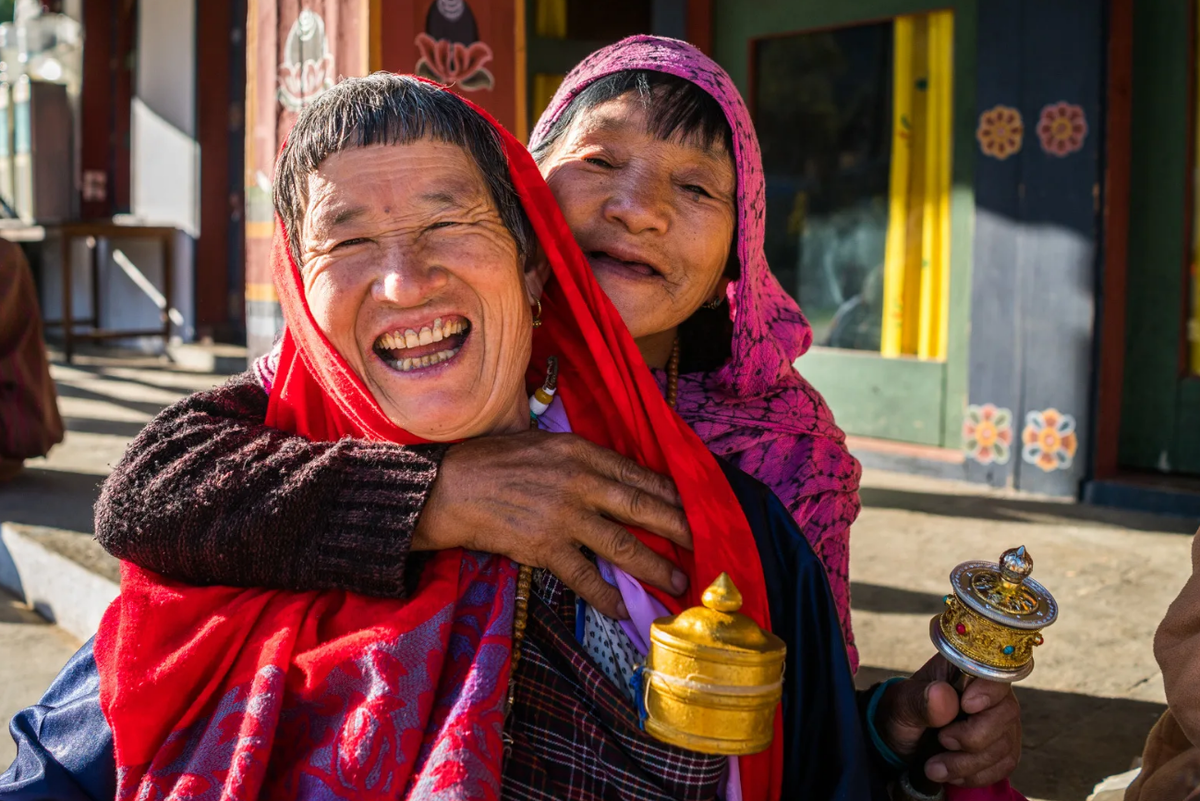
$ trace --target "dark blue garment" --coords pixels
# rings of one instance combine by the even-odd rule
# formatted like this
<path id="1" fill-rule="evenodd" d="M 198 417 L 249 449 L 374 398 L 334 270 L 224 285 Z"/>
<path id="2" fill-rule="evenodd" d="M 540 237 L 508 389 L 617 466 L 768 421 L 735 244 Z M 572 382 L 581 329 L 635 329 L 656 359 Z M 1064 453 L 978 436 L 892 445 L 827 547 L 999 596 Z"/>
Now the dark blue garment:
<path id="1" fill-rule="evenodd" d="M 16 760 L 0 778 L 0 798 L 4 801 L 112 801 L 116 794 L 116 771 L 112 735 L 100 707 L 98 670 L 93 655 L 93 643 L 90 639 L 68 662 L 38 704 L 22 711 L 13 718 L 9 728 L 18 748 Z"/>
<path id="2" fill-rule="evenodd" d="M 773 630 L 788 643 L 783 704 L 785 763 L 783 799 L 859 801 L 888 798 L 877 758 L 867 740 L 840 629 L 824 569 L 787 510 L 767 487 L 719 459 L 752 528 L 764 571 Z M 98 673 L 90 640 L 69 662 L 38 705 L 18 713 L 10 727 L 18 748 L 17 760 L 0 779 L 0 801 L 111 801 L 115 796 L 116 782 L 112 735 L 100 707 Z M 806 737 L 804 732 L 822 732 L 822 737 Z"/>
<path id="3" fill-rule="evenodd" d="M 769 488 L 718 458 L 754 533 L 764 572 L 772 630 L 788 644 L 784 677 L 783 716 L 785 768 L 782 799 L 885 799 L 889 798 L 876 754 L 867 739 L 845 647 L 824 568 L 788 511 Z M 823 732 L 820 738 L 806 737 L 805 732 Z"/>

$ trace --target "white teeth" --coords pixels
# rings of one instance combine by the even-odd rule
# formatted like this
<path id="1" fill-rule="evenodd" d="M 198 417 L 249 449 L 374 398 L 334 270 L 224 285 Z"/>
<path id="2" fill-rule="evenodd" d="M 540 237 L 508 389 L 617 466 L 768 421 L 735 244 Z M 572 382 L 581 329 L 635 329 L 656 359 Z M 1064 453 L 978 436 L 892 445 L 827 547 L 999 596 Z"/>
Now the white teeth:
<path id="1" fill-rule="evenodd" d="M 382 335 L 377 341 L 377 347 L 382 350 L 402 350 L 437 343 L 448 337 L 460 334 L 467 329 L 468 325 L 465 321 L 455 320 L 445 321 L 441 318 L 437 318 L 431 326 L 424 326 L 418 331 L 410 328 L 402 332 L 398 331 Z"/>
<path id="2" fill-rule="evenodd" d="M 401 359 L 390 363 L 393 368 L 401 372 L 410 372 L 414 370 L 433 366 L 449 360 L 458 354 L 462 348 L 455 348 L 437 352 L 423 357 Z"/>

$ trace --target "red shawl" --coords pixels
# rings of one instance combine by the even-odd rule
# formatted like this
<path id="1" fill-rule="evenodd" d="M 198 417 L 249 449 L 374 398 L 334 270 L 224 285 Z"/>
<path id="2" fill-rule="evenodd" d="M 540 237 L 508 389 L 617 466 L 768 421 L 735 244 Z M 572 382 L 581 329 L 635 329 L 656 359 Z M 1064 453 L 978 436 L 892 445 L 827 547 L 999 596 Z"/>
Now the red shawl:
<path id="1" fill-rule="evenodd" d="M 368 599 L 342 592 L 298 592 L 186 587 L 125 564 L 121 596 L 105 615 L 96 643 L 103 706 L 114 735 L 121 796 L 175 797 L 222 786 L 222 798 L 293 797 L 317 792 L 361 799 L 444 791 L 454 798 L 495 798 L 499 792 L 502 710 L 510 668 L 513 564 L 505 559 L 455 550 L 438 553 L 424 569 L 418 591 L 407 601 Z M 743 612 L 769 628 L 766 588 L 752 532 L 731 488 L 705 445 L 667 405 L 617 312 L 600 289 L 526 148 L 478 108 L 501 136 L 516 189 L 554 273 L 543 298 L 543 326 L 534 333 L 534 365 L 556 354 L 563 368 L 560 393 L 575 433 L 675 479 L 694 533 L 695 554 L 639 532 L 644 542 L 688 573 L 691 589 L 684 603 L 656 591 L 655 595 L 673 612 L 699 603 L 699 593 L 722 571 L 728 571 L 744 596 Z M 349 436 L 403 443 L 419 441 L 387 419 L 364 385 L 318 329 L 307 305 L 297 266 L 288 254 L 283 226 L 276 220 L 274 276 L 287 327 L 267 423 L 320 441 Z M 780 798 L 782 767 L 782 724 L 777 716 L 774 748 L 742 760 L 743 797 L 752 801 Z"/>

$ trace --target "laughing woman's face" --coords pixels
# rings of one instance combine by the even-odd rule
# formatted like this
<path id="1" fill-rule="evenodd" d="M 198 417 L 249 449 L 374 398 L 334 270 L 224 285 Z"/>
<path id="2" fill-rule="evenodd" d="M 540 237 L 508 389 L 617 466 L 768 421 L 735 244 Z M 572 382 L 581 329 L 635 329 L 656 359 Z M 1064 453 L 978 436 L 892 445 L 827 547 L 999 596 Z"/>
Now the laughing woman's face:
<path id="1" fill-rule="evenodd" d="M 687 140 L 661 140 L 650 131 L 645 106 L 633 92 L 581 112 L 561 140 L 540 164 L 542 171 L 597 278 L 642 349 L 669 347 L 678 325 L 725 289 L 724 275 L 734 230 L 736 179 L 731 155 L 719 144 L 710 148 Z"/>
<path id="2" fill-rule="evenodd" d="M 531 304 L 542 283 L 536 273 L 522 269 L 516 244 L 502 220 L 478 167 L 462 147 L 424 140 L 408 144 L 351 148 L 328 157 L 308 179 L 308 206 L 300 231 L 303 281 L 308 305 L 321 331 L 364 382 L 388 418 L 403 429 L 432 441 L 450 441 L 520 429 L 529 426 L 523 382 L 531 351 Z"/>

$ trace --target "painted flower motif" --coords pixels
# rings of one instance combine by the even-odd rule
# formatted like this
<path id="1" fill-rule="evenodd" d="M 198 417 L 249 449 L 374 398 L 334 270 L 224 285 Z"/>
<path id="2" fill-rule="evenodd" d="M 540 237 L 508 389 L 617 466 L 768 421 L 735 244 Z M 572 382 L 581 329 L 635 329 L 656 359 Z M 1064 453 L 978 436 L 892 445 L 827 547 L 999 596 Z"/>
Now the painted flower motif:
<path id="1" fill-rule="evenodd" d="M 279 99 L 284 106 L 293 111 L 299 111 L 306 105 L 310 104 L 333 85 L 333 58 L 331 54 L 325 54 L 320 60 L 307 60 L 301 63 L 281 64 L 278 71 L 279 85 Z"/>
<path id="2" fill-rule="evenodd" d="M 1071 415 L 1062 413 L 1053 408 L 1042 411 L 1028 411 L 1022 437 L 1023 448 L 1022 457 L 1025 462 L 1035 465 L 1046 472 L 1070 469 L 1078 445 L 1075 420 Z"/>
<path id="3" fill-rule="evenodd" d="M 982 152 L 999 160 L 1003 160 L 1019 151 L 1022 147 L 1024 130 L 1022 116 L 1017 109 L 1002 105 L 998 105 L 981 114 L 976 134 Z"/>
<path id="4" fill-rule="evenodd" d="M 969 457 L 982 464 L 1007 464 L 1010 458 L 1013 435 L 1011 410 L 997 407 L 991 403 L 980 405 L 969 405 L 963 425 L 964 449 Z"/>
<path id="5" fill-rule="evenodd" d="M 484 67 L 493 60 L 493 52 L 486 43 L 477 42 L 467 45 L 445 39 L 435 40 L 425 32 L 417 34 L 415 42 L 420 55 L 413 72 L 420 76 L 467 91 L 494 88 L 494 75 Z"/>
<path id="6" fill-rule="evenodd" d="M 320 15 L 307 9 L 300 13 L 291 28 L 285 41 L 282 60 L 278 67 L 278 99 L 285 108 L 296 113 L 314 101 L 325 91 L 332 87 L 336 78 L 333 55 L 329 50 L 324 21 Z"/>
<path id="7" fill-rule="evenodd" d="M 1045 106 L 1042 110 L 1037 128 L 1038 135 L 1043 149 L 1048 154 L 1062 157 L 1081 150 L 1088 132 L 1088 127 L 1084 111 L 1079 105 L 1061 102 Z"/>

